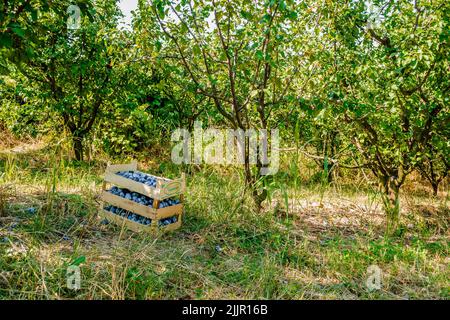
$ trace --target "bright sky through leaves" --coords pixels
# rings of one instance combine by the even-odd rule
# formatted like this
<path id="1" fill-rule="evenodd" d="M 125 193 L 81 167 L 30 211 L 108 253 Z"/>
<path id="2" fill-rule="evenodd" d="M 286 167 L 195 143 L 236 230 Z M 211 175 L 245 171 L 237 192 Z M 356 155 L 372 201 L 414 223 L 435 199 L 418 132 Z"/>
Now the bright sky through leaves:
<path id="1" fill-rule="evenodd" d="M 120 26 L 129 29 L 131 29 L 131 24 L 132 16 L 131 11 L 136 10 L 137 8 L 137 0 L 121 0 L 119 4 L 121 10 L 124 15 L 124 17 L 121 21 Z"/>

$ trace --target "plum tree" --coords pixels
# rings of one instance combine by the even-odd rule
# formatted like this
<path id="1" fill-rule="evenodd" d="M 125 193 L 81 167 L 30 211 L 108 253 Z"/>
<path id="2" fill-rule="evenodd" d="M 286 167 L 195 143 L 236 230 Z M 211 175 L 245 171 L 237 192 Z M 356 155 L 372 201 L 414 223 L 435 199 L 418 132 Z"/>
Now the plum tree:
<path id="1" fill-rule="evenodd" d="M 66 25 L 67 17 L 66 13 L 67 3 L 58 2 L 53 7 L 54 11 L 45 11 L 41 13 L 39 23 L 32 26 L 36 36 L 33 41 L 23 41 L 15 45 L 14 50 L 27 53 L 27 58 L 16 60 L 14 67 L 33 83 L 35 89 L 35 95 L 61 117 L 63 124 L 71 134 L 75 156 L 77 160 L 83 160 L 83 141 L 90 132 L 112 92 L 115 82 L 113 72 L 115 59 L 114 52 L 121 52 L 116 48 L 124 44 L 121 40 L 121 33 L 115 33 L 119 12 L 114 0 L 96 4 L 95 10 L 91 5 L 86 11 L 82 11 L 82 20 L 81 27 L 76 30 L 68 30 Z"/>
<path id="2" fill-rule="evenodd" d="M 287 47 L 293 36 L 287 25 L 296 18 L 294 1 L 274 1 L 257 3 L 250 1 L 185 1 L 175 4 L 170 1 L 158 0 L 151 2 L 149 6 L 141 5 L 141 11 L 147 10 L 147 15 L 155 18 L 159 25 L 146 35 L 154 40 L 154 47 L 158 48 L 160 57 L 165 58 L 170 70 L 181 70 L 184 77 L 189 79 L 190 85 L 185 88 L 211 101 L 222 120 L 234 129 L 248 130 L 256 128 L 269 129 L 271 116 L 283 103 L 294 73 L 290 60 L 295 61 L 291 51 Z M 258 211 L 267 195 L 266 189 L 259 190 L 256 186 L 261 177 L 260 170 L 263 166 L 259 158 L 256 172 L 252 171 L 247 147 L 244 168 L 246 182 L 251 188 Z"/>
<path id="3" fill-rule="evenodd" d="M 412 171 L 436 133 L 444 130 L 449 121 L 449 91 L 450 87 L 449 68 L 450 9 L 447 1 L 375 1 L 375 13 L 367 11 L 367 3 L 344 2 L 339 5 L 331 4 L 321 6 L 321 30 L 329 51 L 322 54 L 322 79 L 328 79 L 323 94 L 332 102 L 338 119 L 348 124 L 344 128 L 368 166 L 379 180 L 388 223 L 388 233 L 396 230 L 400 214 L 399 192 L 408 174 Z"/>

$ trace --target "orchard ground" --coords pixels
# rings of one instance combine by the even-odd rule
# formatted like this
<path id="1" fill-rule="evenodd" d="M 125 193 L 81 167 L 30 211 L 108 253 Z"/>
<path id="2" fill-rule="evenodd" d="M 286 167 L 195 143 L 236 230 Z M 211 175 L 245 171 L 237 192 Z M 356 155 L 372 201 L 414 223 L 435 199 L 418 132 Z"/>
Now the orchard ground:
<path id="1" fill-rule="evenodd" d="M 449 299 L 449 228 L 448 181 L 444 182 L 438 197 L 433 199 L 429 185 L 413 174 L 403 189 L 400 231 L 393 237 L 384 237 L 385 217 L 375 187 L 366 182 L 366 173 L 359 171 L 341 171 L 330 185 L 317 178 L 316 165 L 303 158 L 292 161 L 292 154 L 282 155 L 279 172 L 270 183 L 272 195 L 261 214 L 254 213 L 251 199 L 245 194 L 243 177 L 237 168 L 220 166 L 175 166 L 170 160 L 170 151 L 159 150 L 137 156 L 145 172 L 176 178 L 183 171 L 187 171 L 186 213 L 182 228 L 172 233 L 152 235 L 132 233 L 113 225 L 102 225 L 97 215 L 103 172 L 108 161 L 126 162 L 130 159 L 111 159 L 96 156 L 95 161 L 79 163 L 70 161 L 65 146 L 50 146 L 40 140 L 31 146 L 10 140 L 0 150 L 0 299 L 275 299 Z M 81 272 L 81 290 L 68 289 L 66 283 L 67 267 L 79 263 Z M 374 264 L 382 270 L 381 289 L 370 291 L 367 287 L 367 268 Z"/>

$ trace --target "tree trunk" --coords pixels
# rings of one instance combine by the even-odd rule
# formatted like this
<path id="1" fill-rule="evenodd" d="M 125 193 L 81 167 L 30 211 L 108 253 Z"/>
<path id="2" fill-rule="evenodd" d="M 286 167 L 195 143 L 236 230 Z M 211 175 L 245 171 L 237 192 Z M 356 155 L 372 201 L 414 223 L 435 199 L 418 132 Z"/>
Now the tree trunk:
<path id="1" fill-rule="evenodd" d="M 439 182 L 431 182 L 432 187 L 433 191 L 433 196 L 436 197 L 437 197 L 438 193 Z"/>
<path id="2" fill-rule="evenodd" d="M 261 164 L 259 157 L 259 151 L 258 149 L 257 168 L 258 172 L 255 178 L 251 171 L 250 156 L 249 143 L 246 143 L 245 146 L 244 168 L 245 174 L 245 178 L 247 187 L 249 187 L 252 193 L 252 197 L 255 205 L 255 209 L 257 213 L 260 213 L 262 208 L 262 203 L 266 200 L 267 196 L 267 190 L 264 189 L 260 192 L 258 192 L 257 182 L 261 176 L 260 174 Z"/>
<path id="3" fill-rule="evenodd" d="M 399 197 L 400 187 L 395 178 L 389 177 L 385 177 L 382 181 L 383 193 L 382 197 L 387 220 L 386 221 L 386 231 L 388 235 L 392 235 L 397 230 L 399 222 L 400 212 L 400 204 Z"/>
<path id="4" fill-rule="evenodd" d="M 328 184 L 331 184 L 333 181 L 333 173 L 334 173 L 333 171 L 335 170 L 334 165 L 329 169 L 330 168 L 324 168 L 324 172 L 325 170 L 327 175 L 326 179 Z"/>
<path id="5" fill-rule="evenodd" d="M 72 141 L 73 139 L 73 147 L 76 161 L 82 161 L 83 159 L 83 137 L 79 136 L 73 136 Z"/>

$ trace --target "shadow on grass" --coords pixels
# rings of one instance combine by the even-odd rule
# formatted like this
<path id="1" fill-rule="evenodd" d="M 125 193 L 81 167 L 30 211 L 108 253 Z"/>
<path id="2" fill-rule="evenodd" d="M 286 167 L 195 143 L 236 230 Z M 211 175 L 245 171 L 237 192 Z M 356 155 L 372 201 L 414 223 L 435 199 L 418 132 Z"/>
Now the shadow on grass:
<path id="1" fill-rule="evenodd" d="M 51 193 L 19 194 L 15 194 L 11 193 L 5 196 L 7 202 L 3 206 L 3 216 L 0 221 L 0 232 L 25 234 L 38 242 L 71 241 L 89 237 L 90 229 L 98 207 L 96 202 L 80 195 L 57 192 Z"/>

